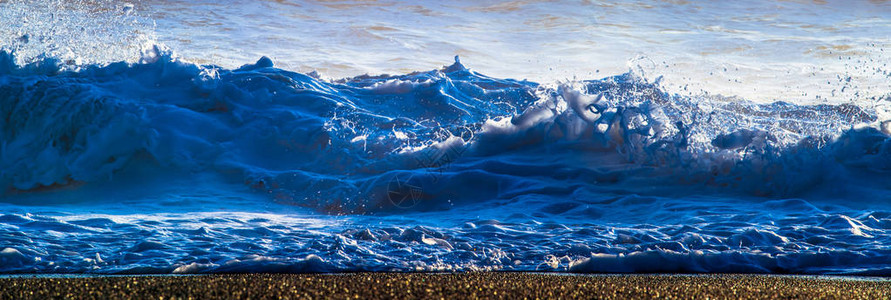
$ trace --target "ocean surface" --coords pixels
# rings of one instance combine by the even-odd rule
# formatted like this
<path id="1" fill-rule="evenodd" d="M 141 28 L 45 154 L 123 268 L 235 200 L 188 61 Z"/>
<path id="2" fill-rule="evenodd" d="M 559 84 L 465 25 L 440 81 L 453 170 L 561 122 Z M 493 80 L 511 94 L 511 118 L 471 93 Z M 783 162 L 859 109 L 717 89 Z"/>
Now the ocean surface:
<path id="1" fill-rule="evenodd" d="M 485 270 L 564 272 L 712 272 L 891 275 L 891 1 L 576 1 L 554 2 L 522 1 L 226 1 L 0 1 L 0 273 L 174 274 L 240 272 L 464 271 Z"/>

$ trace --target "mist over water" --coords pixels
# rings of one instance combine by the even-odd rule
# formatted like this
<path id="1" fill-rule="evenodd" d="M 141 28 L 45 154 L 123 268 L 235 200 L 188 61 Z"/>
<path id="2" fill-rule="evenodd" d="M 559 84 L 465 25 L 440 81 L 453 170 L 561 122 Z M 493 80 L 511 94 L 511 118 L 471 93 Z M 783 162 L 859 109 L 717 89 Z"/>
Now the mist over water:
<path id="1" fill-rule="evenodd" d="M 891 267 L 891 134 L 890 3 L 884 2 L 821 3 L 769 1 L 743 4 L 670 2 L 458 2 L 452 3 L 235 1 L 223 5 L 191 1 L 1 1 L 0 10 L 0 273 L 150 273 L 488 270 L 600 272 L 731 272 L 887 275 Z"/>

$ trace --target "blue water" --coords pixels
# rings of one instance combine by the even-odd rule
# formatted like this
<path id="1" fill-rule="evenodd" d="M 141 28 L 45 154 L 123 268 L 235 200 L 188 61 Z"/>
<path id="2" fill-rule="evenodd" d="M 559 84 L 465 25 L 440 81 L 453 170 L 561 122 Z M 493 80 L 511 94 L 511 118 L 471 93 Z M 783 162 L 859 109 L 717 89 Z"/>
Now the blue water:
<path id="1" fill-rule="evenodd" d="M 108 21 L 97 33 L 144 43 L 142 21 L 157 17 L 156 35 L 178 34 L 186 43 L 155 41 L 131 58 L 116 46 L 79 48 L 77 36 L 62 53 L 49 32 L 15 33 L 0 54 L 0 273 L 90 273 L 113 274 L 248 272 L 447 271 L 490 270 L 584 272 L 727 272 L 891 275 L 891 123 L 887 109 L 891 95 L 882 55 L 858 57 L 872 75 L 841 77 L 838 98 L 783 101 L 677 90 L 671 81 L 635 64 L 625 72 L 595 72 L 571 79 L 536 82 L 487 76 L 465 66 L 463 55 L 429 70 L 331 79 L 318 72 L 298 72 L 267 57 L 238 66 L 179 56 L 169 43 L 195 55 L 176 20 L 187 23 L 192 11 L 127 19 L 143 5 L 107 4 L 115 19 L 99 8 L 85 15 Z M 871 32 L 839 35 L 857 38 L 875 33 L 881 43 L 857 47 L 885 52 L 881 21 Z M 73 8 L 62 18 L 67 29 L 83 23 Z M 12 14 L 28 11 L 20 1 L 0 4 Z M 61 4 L 52 2 L 30 14 L 38 15 Z M 226 46 L 222 38 L 189 36 Z M 352 49 L 350 44 L 329 43 L 329 49 Z M 434 12 L 455 9 L 429 6 Z M 794 94 L 809 90 L 787 87 Z M 418 43 L 436 43 L 419 37 Z"/>

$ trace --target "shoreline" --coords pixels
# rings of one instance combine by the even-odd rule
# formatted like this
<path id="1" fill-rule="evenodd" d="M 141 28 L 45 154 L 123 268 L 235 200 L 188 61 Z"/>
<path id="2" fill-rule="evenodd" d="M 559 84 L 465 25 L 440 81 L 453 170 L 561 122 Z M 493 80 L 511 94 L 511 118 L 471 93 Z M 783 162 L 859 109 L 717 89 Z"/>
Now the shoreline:
<path id="1" fill-rule="evenodd" d="M 835 299 L 883 299 L 891 295 L 891 278 L 852 276 L 723 274 L 599 274 L 497 272 L 472 272 L 468 273 L 348 273 L 326 274 L 262 274 L 168 275 L 17 274 L 0 277 L 0 299 L 73 298 L 122 298 L 145 297 L 170 299 L 189 298 L 446 298 L 506 298 L 510 299 L 561 298 L 590 298 L 611 299 L 644 298 L 774 299 L 778 298 Z"/>
<path id="2" fill-rule="evenodd" d="M 808 274 L 779 274 L 757 273 L 582 273 L 560 272 L 526 271 L 476 271 L 454 272 L 445 271 L 439 272 L 434 271 L 430 272 L 426 271 L 412 272 L 387 271 L 379 272 L 361 271 L 363 272 L 319 273 L 265 273 L 261 272 L 255 273 L 195 273 L 173 274 L 160 273 L 156 274 L 149 273 L 143 274 L 60 273 L 22 273 L 0 274 L 0 280 L 19 278 L 29 279 L 44 278 L 73 278 L 138 277 L 190 277 L 236 275 L 322 275 L 338 276 L 362 274 L 411 274 L 446 275 L 493 273 L 509 274 L 514 273 L 533 275 L 558 276 L 591 276 L 595 277 L 602 276 L 606 277 L 615 276 L 657 276 L 662 277 L 669 276 L 692 277 L 740 276 L 786 277 L 798 279 L 829 280 L 837 280 L 891 282 L 891 277 L 867 275 L 830 275 Z"/>

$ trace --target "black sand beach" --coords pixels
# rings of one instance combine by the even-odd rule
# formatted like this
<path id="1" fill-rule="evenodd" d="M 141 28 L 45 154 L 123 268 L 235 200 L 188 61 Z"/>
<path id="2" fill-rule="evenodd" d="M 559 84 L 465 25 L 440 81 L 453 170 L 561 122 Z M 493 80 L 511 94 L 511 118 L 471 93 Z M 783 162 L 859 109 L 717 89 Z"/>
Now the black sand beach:
<path id="1" fill-rule="evenodd" d="M 331 298 L 338 299 L 398 299 L 413 298 L 436 299 L 470 298 L 537 299 L 573 298 L 592 299 L 645 299 L 649 298 L 672 299 L 891 299 L 891 280 L 832 277 L 740 275 L 577 275 L 518 273 L 353 273 L 349 274 L 235 274 L 188 276 L 115 276 L 93 277 L 40 277 L 28 276 L 0 278 L 0 299 L 35 299 L 58 298 L 75 299 L 142 298 L 165 299 L 263 299 L 280 298 L 303 299 Z"/>

